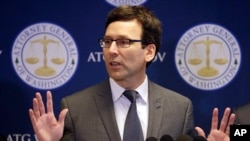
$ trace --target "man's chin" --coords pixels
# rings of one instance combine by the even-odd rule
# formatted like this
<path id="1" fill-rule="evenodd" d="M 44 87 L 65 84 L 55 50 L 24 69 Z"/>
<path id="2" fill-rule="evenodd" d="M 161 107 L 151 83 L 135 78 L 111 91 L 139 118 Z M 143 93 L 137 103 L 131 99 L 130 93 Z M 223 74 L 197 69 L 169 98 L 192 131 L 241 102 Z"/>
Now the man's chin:
<path id="1" fill-rule="evenodd" d="M 121 81 L 125 79 L 124 76 L 120 75 L 122 74 L 115 73 L 113 73 L 109 75 L 110 77 L 116 81 Z"/>
<path id="2" fill-rule="evenodd" d="M 116 81 L 121 81 L 125 79 L 121 77 L 120 77 L 112 76 L 110 77 Z"/>

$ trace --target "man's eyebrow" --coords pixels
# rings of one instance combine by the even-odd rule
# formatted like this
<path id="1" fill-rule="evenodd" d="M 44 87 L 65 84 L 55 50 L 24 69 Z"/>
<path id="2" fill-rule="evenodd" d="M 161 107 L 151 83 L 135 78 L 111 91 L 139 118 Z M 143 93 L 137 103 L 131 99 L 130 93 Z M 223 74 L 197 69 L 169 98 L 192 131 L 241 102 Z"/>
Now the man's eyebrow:
<path id="1" fill-rule="evenodd" d="M 128 39 L 132 38 L 125 35 L 121 35 L 117 36 L 114 38 L 112 36 L 106 35 L 102 38 L 109 39 Z"/>

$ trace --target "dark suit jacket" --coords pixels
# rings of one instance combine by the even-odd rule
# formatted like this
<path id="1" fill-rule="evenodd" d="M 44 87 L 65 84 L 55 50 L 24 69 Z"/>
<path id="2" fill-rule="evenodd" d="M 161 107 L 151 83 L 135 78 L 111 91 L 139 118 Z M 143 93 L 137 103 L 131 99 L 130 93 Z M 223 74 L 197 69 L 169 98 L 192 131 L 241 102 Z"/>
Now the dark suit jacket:
<path id="1" fill-rule="evenodd" d="M 234 113 L 236 114 L 236 118 L 235 120 L 236 124 L 250 124 L 250 102 L 249 104 L 243 105 L 238 107 L 234 109 Z"/>
<path id="2" fill-rule="evenodd" d="M 110 85 L 108 79 L 106 81 L 66 97 L 62 99 L 61 106 L 63 108 L 68 108 L 69 110 L 65 120 L 65 126 L 62 140 L 65 141 L 120 141 L 121 139 L 115 117 L 114 109 Z M 183 96 L 172 91 L 162 87 L 153 82 L 149 81 L 149 120 L 148 126 L 147 137 L 155 137 L 159 138 L 166 134 L 171 135 L 174 139 L 182 134 L 186 134 L 194 130 L 193 116 L 192 111 L 193 109 L 191 101 L 187 98 Z"/>

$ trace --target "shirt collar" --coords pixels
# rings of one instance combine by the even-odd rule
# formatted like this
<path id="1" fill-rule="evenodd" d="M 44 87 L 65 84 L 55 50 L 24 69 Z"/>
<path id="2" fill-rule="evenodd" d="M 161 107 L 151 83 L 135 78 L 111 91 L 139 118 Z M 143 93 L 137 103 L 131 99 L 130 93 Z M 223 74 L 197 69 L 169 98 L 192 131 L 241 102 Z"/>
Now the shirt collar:
<path id="1" fill-rule="evenodd" d="M 113 102 L 116 102 L 122 95 L 122 93 L 126 90 L 123 88 L 114 81 L 115 80 L 110 77 L 109 79 L 110 83 L 111 89 L 112 94 Z M 135 89 L 139 94 L 142 100 L 146 103 L 148 103 L 148 78 L 146 75 L 145 79 L 141 85 Z"/>

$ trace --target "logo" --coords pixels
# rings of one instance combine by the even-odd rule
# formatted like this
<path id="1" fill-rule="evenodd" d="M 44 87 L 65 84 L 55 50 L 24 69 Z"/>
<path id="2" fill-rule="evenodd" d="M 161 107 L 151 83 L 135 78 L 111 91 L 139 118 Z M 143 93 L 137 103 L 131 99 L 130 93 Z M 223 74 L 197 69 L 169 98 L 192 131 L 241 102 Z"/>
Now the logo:
<path id="1" fill-rule="evenodd" d="M 246 125 L 230 125 L 230 141 L 249 141 L 250 139 L 250 125 L 248 124 L 244 124 Z"/>
<path id="2" fill-rule="evenodd" d="M 87 57 L 87 62 L 91 63 L 95 63 L 104 62 L 104 59 L 103 52 L 90 52 L 88 58 Z M 152 61 L 155 62 L 163 62 L 165 60 L 166 52 L 158 52 L 155 56 L 154 60 Z"/>
<path id="3" fill-rule="evenodd" d="M 37 136 L 34 134 L 24 133 L 26 134 L 16 133 L 11 133 L 13 134 L 9 134 L 7 137 L 7 140 L 10 141 L 30 141 L 35 140 L 33 141 L 38 141 Z"/>
<path id="4" fill-rule="evenodd" d="M 146 2 L 148 0 L 107 0 L 105 1 L 114 6 L 129 5 L 140 5 Z"/>
<path id="5" fill-rule="evenodd" d="M 54 24 L 48 23 L 38 23 L 30 26 L 23 30 L 17 37 L 13 45 L 12 50 L 12 62 L 15 70 L 17 74 L 24 82 L 32 87 L 45 90 L 52 89 L 59 87 L 66 83 L 72 77 L 75 72 L 78 62 L 78 53 L 76 45 L 73 39 L 67 31 L 60 27 Z"/>
<path id="6" fill-rule="evenodd" d="M 213 90 L 218 89 L 226 85 L 233 80 L 237 73 L 239 69 L 241 61 L 241 54 L 240 50 L 239 45 L 235 37 L 226 29 L 218 25 L 212 24 L 202 24 L 194 27 L 188 30 L 180 39 L 177 45 L 175 52 L 175 61 L 177 69 L 182 78 L 189 84 L 194 87 L 203 90 Z"/>

